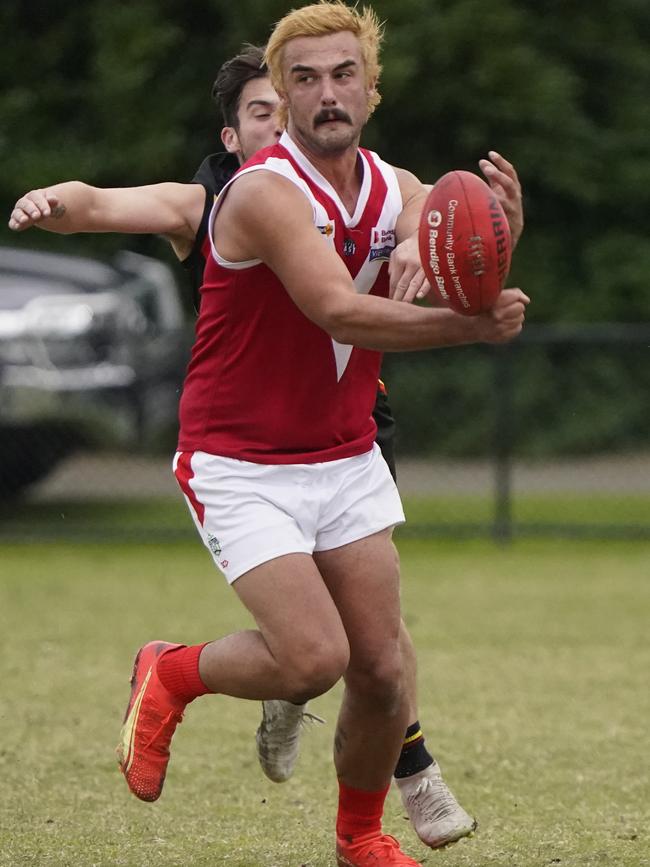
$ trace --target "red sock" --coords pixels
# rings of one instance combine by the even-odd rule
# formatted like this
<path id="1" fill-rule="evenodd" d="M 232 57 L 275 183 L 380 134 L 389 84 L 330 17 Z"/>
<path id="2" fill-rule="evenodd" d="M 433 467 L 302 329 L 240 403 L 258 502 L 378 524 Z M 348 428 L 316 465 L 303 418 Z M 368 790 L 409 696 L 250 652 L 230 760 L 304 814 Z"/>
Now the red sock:
<path id="1" fill-rule="evenodd" d="M 375 832 L 380 833 L 384 803 L 389 790 L 389 786 L 380 791 L 368 791 L 352 788 L 339 781 L 339 802 L 336 826 L 337 835 L 350 840 L 357 836 Z"/>
<path id="2" fill-rule="evenodd" d="M 207 643 L 205 644 L 190 646 L 183 646 L 166 651 L 158 659 L 156 671 L 163 686 L 173 695 L 188 703 L 196 697 L 213 692 L 208 689 L 200 678 L 198 665 L 201 652 Z"/>

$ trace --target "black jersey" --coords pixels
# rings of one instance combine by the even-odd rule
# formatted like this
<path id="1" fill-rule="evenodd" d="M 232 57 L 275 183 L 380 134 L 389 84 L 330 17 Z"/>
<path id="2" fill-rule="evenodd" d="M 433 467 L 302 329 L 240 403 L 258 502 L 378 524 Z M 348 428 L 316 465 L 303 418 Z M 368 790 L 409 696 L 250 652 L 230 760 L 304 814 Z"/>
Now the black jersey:
<path id="1" fill-rule="evenodd" d="M 240 163 L 232 153 L 215 153 L 205 158 L 197 170 L 191 182 L 203 185 L 205 192 L 205 201 L 201 220 L 193 247 L 188 257 L 181 263 L 188 272 L 192 290 L 194 304 L 197 312 L 200 304 L 200 289 L 203 282 L 203 276 L 206 260 L 210 253 L 210 247 L 208 235 L 208 220 L 215 197 L 236 172 Z"/>
<path id="2" fill-rule="evenodd" d="M 205 158 L 194 175 L 192 183 L 202 184 L 205 191 L 205 202 L 201 220 L 191 252 L 181 263 L 188 273 L 191 285 L 195 307 L 198 312 L 200 302 L 200 293 L 206 261 L 210 254 L 210 240 L 208 234 L 208 222 L 214 199 L 239 168 L 239 162 L 232 153 L 215 153 Z M 380 449 L 394 479 L 396 479 L 396 471 L 394 453 L 395 422 L 388 403 L 385 386 L 381 381 L 378 388 L 373 417 L 377 427 L 376 441 Z"/>

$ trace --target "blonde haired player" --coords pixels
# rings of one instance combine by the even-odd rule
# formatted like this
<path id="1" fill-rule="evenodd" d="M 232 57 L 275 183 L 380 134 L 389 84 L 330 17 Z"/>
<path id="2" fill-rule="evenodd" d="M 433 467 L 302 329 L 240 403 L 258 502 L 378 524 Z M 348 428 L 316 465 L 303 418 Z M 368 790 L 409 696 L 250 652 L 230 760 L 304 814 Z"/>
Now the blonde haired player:
<path id="1" fill-rule="evenodd" d="M 265 58 L 273 86 L 280 95 L 285 89 L 281 59 L 285 45 L 293 39 L 306 36 L 319 36 L 345 31 L 353 33 L 357 39 L 363 60 L 368 95 L 367 102 L 369 118 L 381 100 L 377 86 L 382 68 L 379 59 L 380 46 L 383 39 L 383 28 L 376 13 L 369 7 L 361 9 L 352 9 L 342 2 L 328 2 L 304 7 L 286 16 L 278 22 L 266 47 Z M 283 101 L 278 112 L 278 120 L 286 128 L 288 109 L 287 104 Z"/>

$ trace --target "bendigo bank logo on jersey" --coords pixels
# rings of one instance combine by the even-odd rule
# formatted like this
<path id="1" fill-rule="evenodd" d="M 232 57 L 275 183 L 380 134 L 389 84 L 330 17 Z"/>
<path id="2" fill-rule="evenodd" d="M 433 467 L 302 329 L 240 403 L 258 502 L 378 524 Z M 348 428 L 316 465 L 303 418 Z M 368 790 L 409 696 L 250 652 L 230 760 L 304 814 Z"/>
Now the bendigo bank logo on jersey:
<path id="1" fill-rule="evenodd" d="M 396 245 L 395 232 L 393 229 L 384 229 L 376 227 L 371 230 L 371 239 L 369 255 L 369 261 L 381 259 L 388 260 Z"/>

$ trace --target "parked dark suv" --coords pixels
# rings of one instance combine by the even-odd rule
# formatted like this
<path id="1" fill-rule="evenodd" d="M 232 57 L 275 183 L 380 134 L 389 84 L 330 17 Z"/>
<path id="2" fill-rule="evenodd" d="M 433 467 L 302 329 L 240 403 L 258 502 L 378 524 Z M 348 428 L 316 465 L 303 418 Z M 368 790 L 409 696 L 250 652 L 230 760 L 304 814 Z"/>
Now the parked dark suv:
<path id="1" fill-rule="evenodd" d="M 173 271 L 162 262 L 124 251 L 109 263 L 57 253 L 0 247 L 0 498 L 15 494 L 44 475 L 62 458 L 77 448 L 98 445 L 148 447 L 175 429 L 179 390 L 187 361 L 191 337 Z"/>

